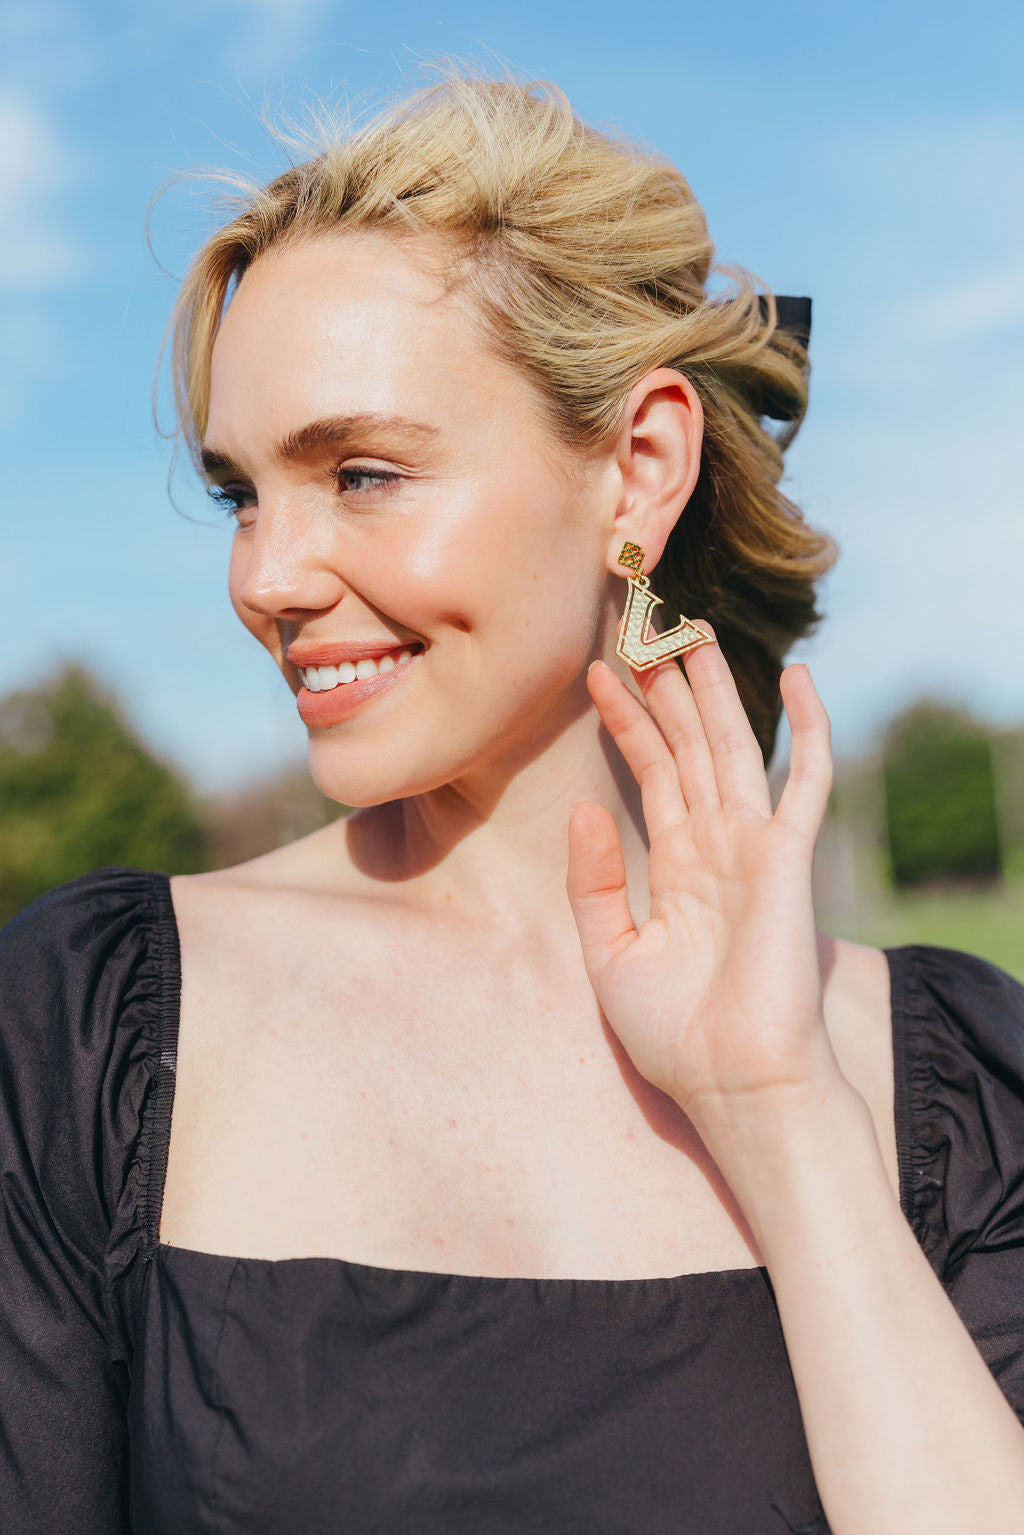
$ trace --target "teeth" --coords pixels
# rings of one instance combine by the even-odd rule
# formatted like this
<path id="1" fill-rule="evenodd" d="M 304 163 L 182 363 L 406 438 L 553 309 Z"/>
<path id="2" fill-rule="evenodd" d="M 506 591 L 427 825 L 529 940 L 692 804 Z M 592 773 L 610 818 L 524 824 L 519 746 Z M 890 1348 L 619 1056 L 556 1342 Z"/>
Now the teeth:
<path id="1" fill-rule="evenodd" d="M 306 689 L 313 692 L 326 691 L 355 680 L 364 680 L 380 673 L 387 673 L 403 662 L 411 659 L 413 652 L 408 648 L 396 653 L 388 653 L 377 660 L 362 657 L 356 664 L 346 660 L 334 666 L 307 667 L 299 670 Z"/>

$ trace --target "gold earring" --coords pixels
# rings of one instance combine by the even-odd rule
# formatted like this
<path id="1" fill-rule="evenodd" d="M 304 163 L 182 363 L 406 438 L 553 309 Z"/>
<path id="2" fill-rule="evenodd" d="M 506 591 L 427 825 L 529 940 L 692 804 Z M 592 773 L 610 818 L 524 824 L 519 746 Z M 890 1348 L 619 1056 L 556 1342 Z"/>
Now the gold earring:
<path id="1" fill-rule="evenodd" d="M 626 603 L 619 626 L 616 654 L 636 670 L 644 670 L 714 640 L 681 615 L 679 625 L 658 635 L 650 632 L 650 619 L 655 607 L 663 604 L 663 600 L 650 591 L 649 578 L 642 573 L 644 551 L 639 545 L 626 541 L 617 562 L 634 573 L 628 578 Z"/>

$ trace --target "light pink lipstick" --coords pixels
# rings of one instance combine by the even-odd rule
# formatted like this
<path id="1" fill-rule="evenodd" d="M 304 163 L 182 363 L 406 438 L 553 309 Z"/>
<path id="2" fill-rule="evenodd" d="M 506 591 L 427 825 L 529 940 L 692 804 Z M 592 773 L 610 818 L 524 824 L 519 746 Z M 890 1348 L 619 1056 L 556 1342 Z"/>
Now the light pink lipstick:
<path id="1" fill-rule="evenodd" d="M 351 645 L 300 646 L 289 647 L 288 659 L 300 667 L 337 665 L 344 660 L 355 660 L 369 656 L 376 660 L 384 655 L 412 649 L 414 653 L 389 671 L 338 685 L 324 691 L 312 691 L 303 684 L 296 698 L 298 714 L 309 729 L 323 729 L 347 720 L 367 704 L 398 684 L 406 677 L 422 653 L 422 646 L 398 645 L 359 648 Z"/>

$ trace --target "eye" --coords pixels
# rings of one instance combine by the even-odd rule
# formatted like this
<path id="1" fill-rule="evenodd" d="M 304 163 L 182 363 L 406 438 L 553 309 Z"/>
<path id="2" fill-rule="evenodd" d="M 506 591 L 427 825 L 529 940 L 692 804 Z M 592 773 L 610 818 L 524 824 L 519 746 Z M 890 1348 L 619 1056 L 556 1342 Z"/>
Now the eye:
<path id="1" fill-rule="evenodd" d="M 244 508 L 252 504 L 255 498 L 252 490 L 240 484 L 230 484 L 226 486 L 214 485 L 207 485 L 207 493 L 216 506 L 229 515 L 235 515 Z"/>
<path id="2" fill-rule="evenodd" d="M 370 466 L 358 465 L 343 465 L 334 471 L 333 477 L 340 493 L 353 497 L 360 497 L 377 492 L 386 492 L 402 478 L 398 473 Z"/>

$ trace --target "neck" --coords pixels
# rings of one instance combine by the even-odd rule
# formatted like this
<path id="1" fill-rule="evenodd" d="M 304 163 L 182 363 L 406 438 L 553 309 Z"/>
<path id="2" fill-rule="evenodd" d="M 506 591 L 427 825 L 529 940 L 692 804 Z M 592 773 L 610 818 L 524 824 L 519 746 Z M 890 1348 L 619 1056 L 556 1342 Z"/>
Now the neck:
<path id="1" fill-rule="evenodd" d="M 647 840 L 639 789 L 589 702 L 541 753 L 510 768 L 488 770 L 437 789 L 352 814 L 345 825 L 350 855 L 363 874 L 374 880 L 407 882 L 407 894 L 416 904 L 457 917 L 531 929 L 563 920 L 574 925 L 565 894 L 568 820 L 573 803 L 582 798 L 598 800 L 613 814 L 622 844 L 633 907 L 639 922 L 647 916 Z"/>

